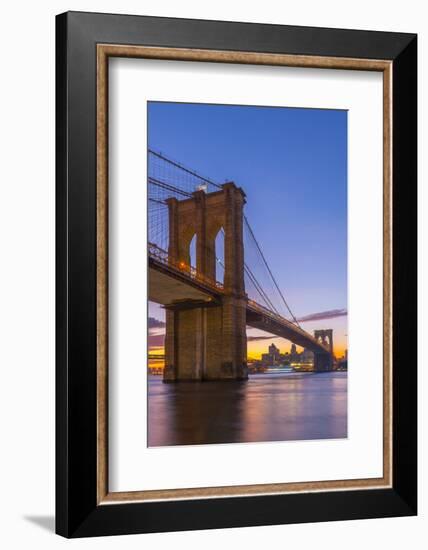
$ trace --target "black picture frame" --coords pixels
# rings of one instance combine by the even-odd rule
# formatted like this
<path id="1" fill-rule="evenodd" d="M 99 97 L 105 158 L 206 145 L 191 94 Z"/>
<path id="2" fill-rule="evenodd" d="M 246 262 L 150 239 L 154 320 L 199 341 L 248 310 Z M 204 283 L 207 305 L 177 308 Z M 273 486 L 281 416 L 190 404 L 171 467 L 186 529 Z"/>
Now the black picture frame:
<path id="1" fill-rule="evenodd" d="M 76 537 L 311 522 L 415 515 L 417 511 L 417 290 L 417 186 L 417 35 L 410 34 L 135 16 L 70 12 L 56 16 L 56 362 L 56 533 L 66 537 Z M 97 464 L 96 283 L 96 172 L 97 168 L 96 131 L 96 47 L 99 43 L 275 53 L 312 56 L 328 56 L 392 61 L 393 114 L 392 119 L 393 229 L 392 233 L 393 261 L 392 323 L 393 479 L 392 488 L 348 490 L 255 496 L 195 499 L 178 501 L 111 503 L 105 506 L 97 505 Z"/>

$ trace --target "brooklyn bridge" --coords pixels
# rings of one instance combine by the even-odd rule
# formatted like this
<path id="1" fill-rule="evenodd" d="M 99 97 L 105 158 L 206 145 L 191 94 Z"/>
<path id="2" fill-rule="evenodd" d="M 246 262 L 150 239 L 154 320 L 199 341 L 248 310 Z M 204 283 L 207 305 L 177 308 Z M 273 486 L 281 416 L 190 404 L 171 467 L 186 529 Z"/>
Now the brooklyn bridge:
<path id="1" fill-rule="evenodd" d="M 156 151 L 148 150 L 148 292 L 149 300 L 163 306 L 166 312 L 165 357 L 164 382 L 186 380 L 243 380 L 247 378 L 247 326 L 284 338 L 314 353 L 314 370 L 319 372 L 331 370 L 334 364 L 332 329 L 316 330 L 313 335 L 301 328 L 274 276 L 244 212 L 246 197 L 244 190 L 231 181 L 221 184 L 203 176 Z M 260 273 L 264 274 L 262 283 Z"/>

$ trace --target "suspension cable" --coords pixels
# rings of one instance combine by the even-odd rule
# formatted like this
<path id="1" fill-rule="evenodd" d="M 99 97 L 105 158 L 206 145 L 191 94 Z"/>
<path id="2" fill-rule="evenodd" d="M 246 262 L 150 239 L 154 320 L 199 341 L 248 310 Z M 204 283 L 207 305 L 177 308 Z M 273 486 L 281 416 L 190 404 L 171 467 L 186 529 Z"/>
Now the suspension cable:
<path id="1" fill-rule="evenodd" d="M 244 220 L 252 238 L 267 270 L 285 306 L 296 325 L 300 327 L 296 317 L 291 310 L 269 266 L 260 246 L 248 221 L 244 214 Z M 193 176 L 221 190 L 221 186 L 212 180 L 203 176 L 175 161 L 152 149 L 148 149 L 148 153 Z M 264 301 L 278 314 L 277 310 L 247 264 L 244 263 L 244 268 L 249 278 Z M 149 176 L 149 182 L 168 191 L 177 193 L 183 196 L 190 197 L 191 193 L 178 188 L 164 181 Z M 149 199 L 155 202 L 162 202 L 155 199 Z M 223 234 L 225 232 L 222 227 Z M 217 258 L 218 261 L 222 262 Z"/>
<path id="2" fill-rule="evenodd" d="M 246 216 L 244 214 L 244 219 L 247 226 L 259 252 L 268 271 L 277 290 L 282 300 L 294 321 L 300 329 L 300 326 L 296 318 L 292 312 L 281 291 L 275 279 L 271 270 L 263 253 Z"/>
<path id="3" fill-rule="evenodd" d="M 191 197 L 191 193 L 189 193 L 169 184 L 158 179 L 151 177 L 148 178 L 149 183 L 151 183 L 157 186 L 165 189 L 169 191 L 177 193 L 187 197 Z"/>
<path id="4" fill-rule="evenodd" d="M 157 152 L 151 149 L 148 149 L 148 152 L 168 163 L 192 175 L 197 178 L 218 188 L 221 188 L 221 186 L 213 181 L 184 166 L 181 164 L 166 157 L 159 152 Z"/>
<path id="5" fill-rule="evenodd" d="M 261 286 L 258 282 L 256 278 L 249 267 L 245 262 L 244 265 L 244 269 L 251 281 L 262 298 L 269 307 L 275 312 L 278 316 L 279 314 L 275 307 Z M 216 257 L 217 262 L 225 269 L 225 265 L 220 258 Z"/>

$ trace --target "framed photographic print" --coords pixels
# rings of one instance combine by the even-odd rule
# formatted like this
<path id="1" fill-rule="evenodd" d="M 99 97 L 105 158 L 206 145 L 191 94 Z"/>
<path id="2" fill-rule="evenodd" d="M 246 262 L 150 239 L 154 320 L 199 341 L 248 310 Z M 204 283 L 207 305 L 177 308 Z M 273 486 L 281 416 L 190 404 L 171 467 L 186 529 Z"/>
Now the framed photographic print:
<path id="1" fill-rule="evenodd" d="M 69 12 L 57 18 L 57 533 L 71 537 L 412 515 L 416 512 L 416 35 L 408 34 Z"/>

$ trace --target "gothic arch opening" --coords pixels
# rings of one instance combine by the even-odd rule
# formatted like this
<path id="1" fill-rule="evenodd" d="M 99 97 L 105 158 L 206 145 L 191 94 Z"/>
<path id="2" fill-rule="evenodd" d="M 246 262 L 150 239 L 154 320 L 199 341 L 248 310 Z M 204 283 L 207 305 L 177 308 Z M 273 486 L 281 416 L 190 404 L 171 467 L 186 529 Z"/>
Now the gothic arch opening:
<path id="1" fill-rule="evenodd" d="M 215 255 L 216 259 L 215 278 L 218 281 L 222 283 L 224 282 L 225 262 L 225 241 L 224 237 L 225 237 L 223 228 L 221 227 L 217 233 L 215 240 Z"/>
<path id="2" fill-rule="evenodd" d="M 197 264 L 197 237 L 196 232 L 191 239 L 190 242 L 189 246 L 189 250 L 190 266 L 194 268 L 196 268 Z"/>

